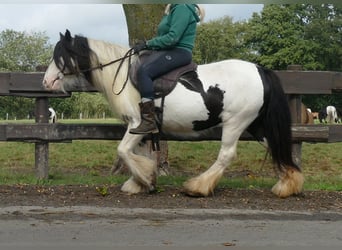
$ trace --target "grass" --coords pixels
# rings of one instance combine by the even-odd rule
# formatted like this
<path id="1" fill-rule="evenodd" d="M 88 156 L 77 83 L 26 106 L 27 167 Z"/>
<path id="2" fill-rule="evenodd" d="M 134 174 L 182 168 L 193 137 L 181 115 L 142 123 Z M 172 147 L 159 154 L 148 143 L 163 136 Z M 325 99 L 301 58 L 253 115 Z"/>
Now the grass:
<path id="1" fill-rule="evenodd" d="M 100 184 L 122 184 L 128 177 L 124 175 L 118 176 L 113 176 L 109 174 L 111 168 L 116 157 L 117 141 L 77 140 L 70 143 L 49 143 L 50 152 L 49 159 L 49 180 L 36 180 L 34 165 L 34 144 L 21 142 L 0 142 L 0 184 L 42 184 L 46 185 L 77 184 L 95 185 Z M 238 157 L 227 169 L 224 176 L 218 185 L 222 187 L 235 188 L 270 188 L 277 180 L 273 170 L 273 166 L 269 158 L 265 159 L 265 148 L 257 142 L 249 141 L 240 141 L 238 145 Z M 302 168 L 306 180 L 304 188 L 308 190 L 342 190 L 342 143 L 319 143 L 315 144 L 303 143 L 302 154 Z M 179 186 L 188 178 L 204 171 L 215 161 L 221 143 L 215 141 L 205 142 L 179 142 L 169 141 L 169 162 L 172 175 L 158 178 L 158 184 Z M 101 122 L 115 123 L 115 120 L 107 119 Z M 84 120 L 84 122 L 100 122 L 97 120 Z M 66 120 L 62 122 L 75 123 L 75 121 Z"/>
<path id="2" fill-rule="evenodd" d="M 69 184 L 122 184 L 128 176 L 113 176 L 108 174 L 116 157 L 116 149 L 118 142 L 114 141 L 75 141 L 71 143 L 51 143 L 49 159 L 50 175 L 48 180 L 39 181 L 35 178 L 34 161 L 34 144 L 18 142 L 0 142 L 0 150 L 0 184 L 46 184 L 50 185 Z M 238 157 L 226 171 L 224 176 L 219 185 L 223 187 L 236 188 L 270 188 L 276 181 L 272 165 L 268 159 L 264 163 L 265 152 L 264 148 L 256 142 L 239 142 L 238 149 Z M 302 155 L 302 167 L 306 179 L 305 188 L 311 190 L 342 190 L 342 158 L 340 154 L 342 150 L 342 143 L 324 144 L 308 144 L 304 143 Z M 169 159 L 172 176 L 159 177 L 158 181 L 159 185 L 180 185 L 189 177 L 204 171 L 215 160 L 219 147 L 219 142 L 169 142 Z"/>

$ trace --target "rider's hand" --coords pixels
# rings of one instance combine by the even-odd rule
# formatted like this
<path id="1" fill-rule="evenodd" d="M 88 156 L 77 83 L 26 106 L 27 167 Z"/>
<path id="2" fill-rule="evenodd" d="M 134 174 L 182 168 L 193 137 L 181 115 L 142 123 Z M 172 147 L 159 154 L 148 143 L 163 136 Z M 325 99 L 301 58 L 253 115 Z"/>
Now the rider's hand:
<path id="1" fill-rule="evenodd" d="M 146 49 L 147 49 L 147 45 L 145 41 L 141 41 L 139 42 L 132 47 L 134 52 L 134 53 L 138 53 L 143 50 Z"/>

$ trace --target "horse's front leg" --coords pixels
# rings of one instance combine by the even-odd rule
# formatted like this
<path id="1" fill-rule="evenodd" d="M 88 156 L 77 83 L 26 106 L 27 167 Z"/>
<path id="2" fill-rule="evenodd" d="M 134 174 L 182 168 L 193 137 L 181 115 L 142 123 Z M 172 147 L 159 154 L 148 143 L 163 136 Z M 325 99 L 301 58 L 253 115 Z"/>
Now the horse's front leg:
<path id="1" fill-rule="evenodd" d="M 147 192 L 154 191 L 156 186 L 157 167 L 157 163 L 156 161 L 144 156 L 135 154 L 133 150 L 143 138 L 143 135 L 136 135 L 130 134 L 127 130 L 123 138 L 118 147 L 118 155 L 124 162 L 128 167 L 132 175 L 123 185 L 121 189 L 124 192 L 131 194 L 142 192 Z"/>
<path id="2" fill-rule="evenodd" d="M 239 126 L 234 126 L 235 124 L 227 125 L 222 128 L 222 142 L 220 151 L 217 159 L 213 165 L 207 170 L 203 173 L 198 176 L 191 179 L 184 183 L 185 192 L 191 196 L 208 196 L 213 194 L 216 186 L 223 174 L 226 168 L 236 156 L 236 150 L 239 137 L 244 129 L 245 128 L 243 124 Z"/>

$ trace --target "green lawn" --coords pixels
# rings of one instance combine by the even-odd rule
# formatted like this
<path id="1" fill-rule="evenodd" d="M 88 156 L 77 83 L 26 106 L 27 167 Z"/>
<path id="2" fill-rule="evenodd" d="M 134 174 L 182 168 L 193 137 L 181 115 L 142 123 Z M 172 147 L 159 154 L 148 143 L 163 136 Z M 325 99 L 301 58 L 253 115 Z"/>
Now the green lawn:
<path id="1" fill-rule="evenodd" d="M 117 141 L 83 140 L 77 140 L 70 143 L 49 143 L 49 172 L 50 176 L 49 180 L 39 182 L 46 184 L 121 184 L 128 176 L 113 176 L 109 174 L 113 163 L 116 158 Z M 312 190 L 342 190 L 342 143 L 303 143 L 302 152 L 302 169 L 306 179 L 305 188 Z M 227 169 L 220 185 L 229 187 L 246 188 L 270 187 L 277 181 L 269 156 L 265 161 L 265 148 L 257 142 L 249 141 L 240 141 L 238 145 L 238 157 Z M 220 142 L 213 141 L 207 142 L 181 142 L 169 141 L 169 160 L 171 175 L 159 178 L 159 183 L 167 185 L 179 185 L 188 178 L 204 171 L 215 161 L 220 147 Z M 34 144 L 22 142 L 0 142 L 0 184 L 13 184 L 20 183 L 33 184 L 37 183 L 34 166 Z M 59 122 L 68 123 L 118 123 L 117 119 L 93 120 L 86 119 L 84 120 L 59 120 Z M 26 123 L 35 121 L 22 120 L 10 122 Z M 8 121 L 0 121 L 3 123 Z"/>

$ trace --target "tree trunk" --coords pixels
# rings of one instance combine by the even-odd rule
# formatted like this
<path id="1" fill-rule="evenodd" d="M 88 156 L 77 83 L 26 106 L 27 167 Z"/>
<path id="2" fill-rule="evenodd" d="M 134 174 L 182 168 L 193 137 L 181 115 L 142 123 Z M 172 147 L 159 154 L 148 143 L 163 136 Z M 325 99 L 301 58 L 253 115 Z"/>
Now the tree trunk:
<path id="1" fill-rule="evenodd" d="M 146 40 L 150 39 L 156 35 L 158 25 L 164 13 L 165 4 L 123 4 L 124 13 L 125 13 L 129 36 L 129 45 L 132 46 L 137 42 L 142 40 Z M 168 152 L 168 146 L 167 141 L 160 141 L 160 151 L 153 151 L 151 141 L 146 141 L 137 146 L 134 150 L 135 153 L 139 153 L 140 155 L 144 155 L 152 159 L 157 160 L 158 171 L 159 175 L 166 175 L 169 173 Z M 112 170 L 111 169 L 112 174 L 117 174 L 128 173 L 127 165 L 126 167 L 122 160 L 123 159 L 118 158 L 114 163 Z"/>
<path id="2" fill-rule="evenodd" d="M 129 44 L 130 46 L 134 45 L 138 41 L 151 39 L 152 37 L 156 35 L 158 25 L 164 13 L 165 4 L 123 4 L 124 13 L 125 13 L 129 36 Z"/>

